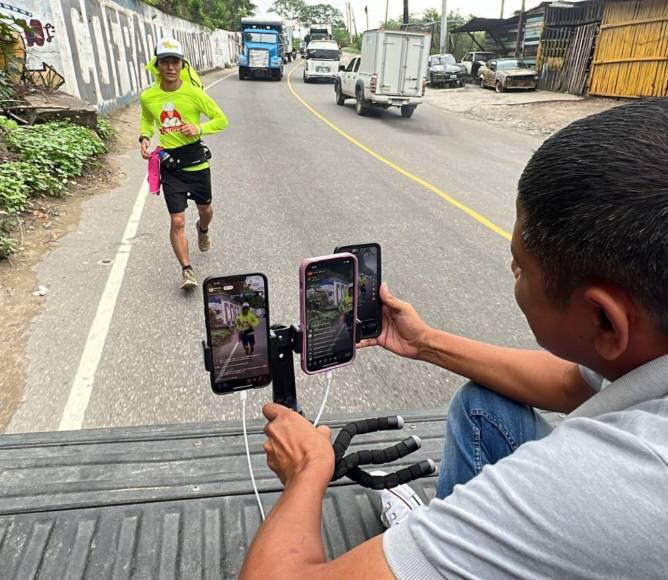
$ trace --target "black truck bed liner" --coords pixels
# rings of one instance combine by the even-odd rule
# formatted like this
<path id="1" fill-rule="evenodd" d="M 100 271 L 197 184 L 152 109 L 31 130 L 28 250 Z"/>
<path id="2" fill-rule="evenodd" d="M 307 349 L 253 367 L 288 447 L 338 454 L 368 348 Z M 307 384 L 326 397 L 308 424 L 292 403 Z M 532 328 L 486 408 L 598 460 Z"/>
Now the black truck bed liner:
<path id="1" fill-rule="evenodd" d="M 0 436 L 0 577 L 4 579 L 147 579 L 236 578 L 247 549 L 261 521 L 251 486 L 240 424 L 227 423 L 104 429 Z M 330 559 L 383 531 L 370 493 L 346 479 L 331 486 L 325 499 L 323 535 Z M 392 465 L 391 470 L 427 458 L 440 460 L 445 411 L 424 413 L 402 413 L 406 422 L 405 429 L 357 437 L 350 449 L 383 447 L 415 433 L 423 440 L 422 449 Z M 281 483 L 266 467 L 263 450 L 262 422 L 249 425 L 250 446 L 257 484 L 267 513 L 280 494 Z M 436 478 L 431 477 L 412 484 L 426 502 L 434 496 Z M 352 417 L 328 422 L 334 431 Z"/>

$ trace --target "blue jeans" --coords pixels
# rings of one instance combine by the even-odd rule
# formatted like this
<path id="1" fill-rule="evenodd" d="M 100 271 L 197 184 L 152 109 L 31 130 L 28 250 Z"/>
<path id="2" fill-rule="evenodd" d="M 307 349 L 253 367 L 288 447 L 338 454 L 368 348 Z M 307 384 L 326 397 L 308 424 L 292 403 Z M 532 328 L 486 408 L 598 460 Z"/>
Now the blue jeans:
<path id="1" fill-rule="evenodd" d="M 450 404 L 445 436 L 445 444 L 437 487 L 437 497 L 442 499 L 451 494 L 456 484 L 463 484 L 479 474 L 485 465 L 492 464 L 514 452 L 519 446 L 528 441 L 541 439 L 551 432 L 551 427 L 533 408 L 509 399 L 472 382 L 467 382 L 455 395 Z"/>

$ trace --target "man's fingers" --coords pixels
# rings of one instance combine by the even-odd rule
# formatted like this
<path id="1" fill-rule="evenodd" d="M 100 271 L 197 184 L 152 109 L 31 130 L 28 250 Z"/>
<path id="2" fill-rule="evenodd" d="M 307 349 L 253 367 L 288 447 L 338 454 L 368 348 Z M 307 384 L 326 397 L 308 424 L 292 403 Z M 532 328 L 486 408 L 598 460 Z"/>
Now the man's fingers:
<path id="1" fill-rule="evenodd" d="M 357 346 L 357 348 L 364 348 L 368 347 L 377 346 L 378 345 L 378 341 L 375 337 L 370 339 L 365 339 L 359 342 Z"/>
<path id="2" fill-rule="evenodd" d="M 322 425 L 317 427 L 317 431 L 323 435 L 327 437 L 328 440 L 331 439 L 331 430 L 328 426 Z"/>
<path id="3" fill-rule="evenodd" d="M 384 283 L 381 285 L 380 296 L 384 307 L 383 312 L 385 316 L 386 308 L 390 310 L 390 313 L 398 313 L 405 310 L 411 306 L 408 302 L 402 301 L 391 294 L 386 284 Z"/>
<path id="4" fill-rule="evenodd" d="M 274 403 L 268 403 L 263 406 L 263 413 L 265 417 L 270 421 L 272 421 L 278 417 L 286 413 L 293 412 L 285 406 Z"/>
<path id="5" fill-rule="evenodd" d="M 380 289 L 379 295 L 383 304 L 393 309 L 400 309 L 404 306 L 404 302 L 394 297 L 390 292 L 387 284 L 382 282 Z"/>

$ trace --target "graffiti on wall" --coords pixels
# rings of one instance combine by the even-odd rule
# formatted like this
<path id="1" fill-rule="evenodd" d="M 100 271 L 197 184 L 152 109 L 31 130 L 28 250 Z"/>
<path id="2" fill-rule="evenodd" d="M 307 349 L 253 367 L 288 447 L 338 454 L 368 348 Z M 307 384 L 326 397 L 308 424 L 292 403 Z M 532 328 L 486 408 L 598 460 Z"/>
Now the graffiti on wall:
<path id="1" fill-rule="evenodd" d="M 237 62 L 239 41 L 238 34 L 220 30 L 213 31 L 166 14 L 136 0 L 13 0 L 12 5 L 0 0 L 0 10 L 24 21 L 24 29 L 20 32 L 26 56 L 26 67 L 43 86 L 47 81 L 64 84 L 62 89 L 94 105 L 100 110 L 107 110 L 130 101 L 153 82 L 145 68 L 145 64 L 152 58 L 157 40 L 163 36 L 171 36 L 182 42 L 187 60 L 200 72 L 231 65 Z"/>
<path id="2" fill-rule="evenodd" d="M 57 89 L 65 83 L 65 78 L 53 65 L 46 61 L 51 58 L 52 51 L 47 50 L 44 54 L 36 49 L 47 46 L 47 48 L 56 40 L 55 27 L 52 22 L 42 20 L 43 16 L 21 7 L 4 2 L 0 2 L 0 13 L 12 17 L 17 23 L 17 28 L 13 41 L 6 40 L 7 49 L 14 55 L 18 72 L 23 79 L 34 86 Z M 7 50 L 5 50 L 3 62 L 6 62 Z"/>
<path id="3" fill-rule="evenodd" d="M 212 32 L 199 26 L 161 13 L 135 0 L 129 0 L 125 6 L 110 0 L 61 0 L 64 22 L 72 54 L 73 64 L 79 96 L 85 100 L 103 106 L 119 99 L 127 101 L 151 84 L 152 80 L 144 65 L 152 58 L 157 40 L 163 36 L 172 36 L 181 42 L 187 59 L 198 71 L 205 71 L 228 64 L 224 60 L 214 59 Z"/>

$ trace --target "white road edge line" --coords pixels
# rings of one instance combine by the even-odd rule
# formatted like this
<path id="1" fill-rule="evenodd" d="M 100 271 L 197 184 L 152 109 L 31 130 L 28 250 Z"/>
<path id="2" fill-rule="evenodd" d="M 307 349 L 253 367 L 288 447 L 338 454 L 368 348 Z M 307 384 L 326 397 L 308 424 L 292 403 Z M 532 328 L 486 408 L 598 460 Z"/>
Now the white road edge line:
<path id="1" fill-rule="evenodd" d="M 118 249 L 89 332 L 87 339 L 58 429 L 59 431 L 78 430 L 82 428 L 94 385 L 95 376 L 101 359 L 117 301 L 132 247 L 132 241 L 136 234 L 148 195 L 148 183 L 145 177 L 140 188 Z M 205 87 L 206 90 L 237 73 L 234 72 L 224 76 Z"/>

